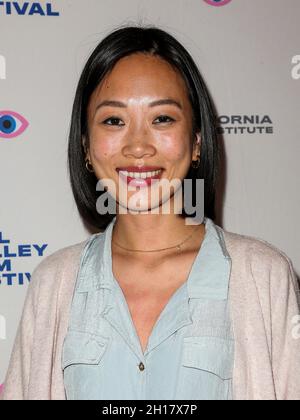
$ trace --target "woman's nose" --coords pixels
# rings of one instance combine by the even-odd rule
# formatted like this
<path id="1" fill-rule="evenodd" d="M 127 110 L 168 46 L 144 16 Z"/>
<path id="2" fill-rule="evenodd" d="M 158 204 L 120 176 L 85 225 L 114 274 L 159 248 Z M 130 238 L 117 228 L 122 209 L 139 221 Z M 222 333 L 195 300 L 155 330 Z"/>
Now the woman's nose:
<path id="1" fill-rule="evenodd" d="M 125 144 L 123 148 L 123 152 L 124 156 L 129 156 L 139 158 L 143 157 L 145 155 L 151 156 L 154 155 L 156 150 L 154 145 L 154 141 L 153 137 L 147 128 L 143 127 L 144 128 L 132 130 L 128 132 L 126 137 Z"/>

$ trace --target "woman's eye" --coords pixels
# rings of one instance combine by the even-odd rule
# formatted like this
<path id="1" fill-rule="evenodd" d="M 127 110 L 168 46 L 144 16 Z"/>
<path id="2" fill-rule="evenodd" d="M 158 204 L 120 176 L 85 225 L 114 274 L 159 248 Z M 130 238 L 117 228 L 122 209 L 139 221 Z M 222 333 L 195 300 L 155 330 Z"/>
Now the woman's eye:
<path id="1" fill-rule="evenodd" d="M 104 121 L 103 120 L 103 124 L 112 125 L 118 125 L 116 126 L 125 125 L 123 124 L 118 124 L 119 120 L 120 121 L 122 120 L 116 117 L 112 117 L 110 118 L 109 118 Z M 109 122 L 110 120 L 110 124 Z"/>
<path id="2" fill-rule="evenodd" d="M 103 124 L 114 126 L 122 126 L 126 124 L 122 123 L 122 124 L 119 123 L 123 121 L 120 118 L 116 117 L 111 117 L 103 121 Z M 157 117 L 155 121 L 158 121 L 158 123 L 169 123 L 175 121 L 174 119 L 166 115 L 162 115 L 158 117 Z"/>
<path id="3" fill-rule="evenodd" d="M 155 121 L 157 120 L 161 120 L 158 122 L 166 123 L 170 122 L 175 121 L 174 119 L 166 115 L 162 115 L 158 117 L 157 118 Z"/>

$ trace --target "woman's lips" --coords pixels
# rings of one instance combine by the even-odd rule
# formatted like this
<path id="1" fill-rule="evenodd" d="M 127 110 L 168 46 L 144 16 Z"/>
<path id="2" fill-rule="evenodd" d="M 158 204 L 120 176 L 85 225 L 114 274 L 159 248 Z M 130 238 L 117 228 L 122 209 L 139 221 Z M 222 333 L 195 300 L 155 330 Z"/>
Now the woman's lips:
<path id="1" fill-rule="evenodd" d="M 163 170 L 161 170 L 159 174 L 150 177 L 144 178 L 138 178 L 132 177 L 123 173 L 122 171 L 118 171 L 121 180 L 133 187 L 145 187 L 152 186 L 150 185 L 156 183 L 160 180 Z"/>

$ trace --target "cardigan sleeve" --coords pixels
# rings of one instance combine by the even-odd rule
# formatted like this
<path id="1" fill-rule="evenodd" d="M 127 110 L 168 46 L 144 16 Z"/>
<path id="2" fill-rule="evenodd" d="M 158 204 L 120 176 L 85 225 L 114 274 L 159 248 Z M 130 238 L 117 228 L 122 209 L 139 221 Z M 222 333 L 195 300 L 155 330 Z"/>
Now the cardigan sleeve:
<path id="1" fill-rule="evenodd" d="M 272 361 L 275 391 L 277 400 L 300 400 L 300 320 L 299 297 L 299 285 L 293 267 L 291 260 L 284 254 L 279 267 L 274 270 L 271 281 L 271 292 L 272 332 Z"/>
<path id="2" fill-rule="evenodd" d="M 21 318 L 16 335 L 4 384 L 0 397 L 1 400 L 27 400 L 28 392 L 30 378 L 31 358 L 33 344 L 37 302 L 39 287 L 38 279 L 41 266 L 41 264 L 32 272 L 31 280 L 28 287 Z"/>
<path id="3" fill-rule="evenodd" d="M 61 347 L 68 324 L 68 316 L 81 253 L 86 241 L 60 249 L 44 258 L 33 271 L 30 283 L 28 287 L 22 314 L 19 324 L 3 388 L 0 399 L 5 400 L 33 400 L 65 399 L 60 362 Z"/>

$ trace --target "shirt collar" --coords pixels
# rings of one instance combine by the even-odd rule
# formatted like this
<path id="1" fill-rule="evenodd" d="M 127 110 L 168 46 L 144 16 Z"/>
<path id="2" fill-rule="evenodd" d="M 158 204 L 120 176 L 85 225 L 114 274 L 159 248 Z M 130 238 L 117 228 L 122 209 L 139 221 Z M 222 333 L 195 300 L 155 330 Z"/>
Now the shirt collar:
<path id="1" fill-rule="evenodd" d="M 212 219 L 204 217 L 203 221 L 205 225 L 205 235 L 198 253 L 195 258 L 188 277 L 187 284 L 187 291 L 190 298 L 214 299 L 219 300 L 227 299 L 231 266 L 231 259 L 226 248 L 224 239 L 222 233 L 223 229 L 214 223 Z M 81 261 L 80 277 L 78 282 L 77 291 L 82 292 L 96 289 L 105 288 L 112 289 L 114 286 L 114 281 L 112 269 L 111 242 L 113 227 L 116 221 L 116 215 L 114 217 L 103 232 L 92 235 L 91 239 L 84 250 Z"/>

